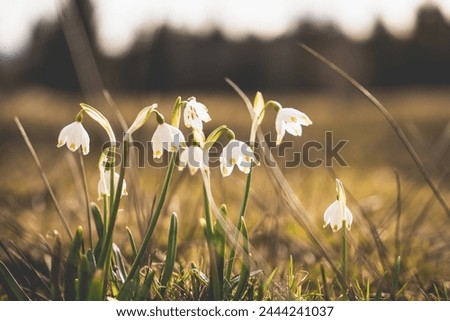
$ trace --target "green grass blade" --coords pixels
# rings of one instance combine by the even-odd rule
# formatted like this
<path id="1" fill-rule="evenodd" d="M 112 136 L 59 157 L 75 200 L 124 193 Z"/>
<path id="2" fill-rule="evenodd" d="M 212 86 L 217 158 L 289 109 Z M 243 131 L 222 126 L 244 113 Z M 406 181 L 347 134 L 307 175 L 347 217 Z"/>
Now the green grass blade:
<path id="1" fill-rule="evenodd" d="M 395 267 L 394 266 L 393 283 L 391 293 L 391 300 L 396 300 L 396 294 L 398 287 L 399 283 L 399 279 L 401 263 L 401 258 L 399 255 L 396 260 Z"/>
<path id="2" fill-rule="evenodd" d="M 375 301 L 381 301 L 382 297 L 382 289 L 385 276 L 385 273 L 380 280 L 378 284 L 377 291 L 375 295 Z"/>
<path id="3" fill-rule="evenodd" d="M 61 260 L 62 256 L 62 247 L 60 234 L 56 232 L 55 235 L 55 243 L 52 252 L 51 262 L 50 281 L 50 285 L 52 296 L 52 300 L 60 300 L 62 299 L 60 287 Z"/>
<path id="4" fill-rule="evenodd" d="M 102 239 L 104 231 L 104 227 L 100 210 L 96 203 L 92 202 L 91 205 L 91 210 L 95 225 L 97 233 L 97 235 L 99 239 L 100 240 Z M 100 241 L 98 242 L 101 243 Z"/>
<path id="5" fill-rule="evenodd" d="M 177 215 L 173 212 L 171 219 L 169 232 L 168 243 L 168 248 L 167 253 L 166 260 L 163 273 L 161 279 L 161 284 L 162 288 L 161 293 L 164 294 L 166 288 L 171 276 L 173 272 L 176 259 L 177 249 L 177 242 L 178 226 Z"/>
<path id="6" fill-rule="evenodd" d="M 83 227 L 79 226 L 74 237 L 67 260 L 66 271 L 65 269 L 64 296 L 65 300 L 75 300 L 76 296 L 75 285 L 75 279 L 77 278 L 77 274 L 80 261 L 80 251 L 82 247 L 83 241 L 83 233 L 82 228 Z"/>
<path id="7" fill-rule="evenodd" d="M 271 285 L 275 275 L 278 270 L 278 266 L 277 268 L 275 268 L 269 276 L 263 283 L 258 293 L 258 295 L 257 300 L 260 301 L 264 300 L 265 297 L 270 286 Z"/>
<path id="8" fill-rule="evenodd" d="M 3 287 L 8 295 L 9 299 L 12 300 L 29 301 L 30 299 L 23 290 L 18 283 L 4 263 L 0 260 L 0 283 Z"/>
<path id="9" fill-rule="evenodd" d="M 250 265 L 251 261 L 250 257 L 249 248 L 248 231 L 243 217 L 241 217 L 241 232 L 243 236 L 243 260 L 241 269 L 240 274 L 239 281 L 234 297 L 235 301 L 241 300 L 244 295 L 247 288 L 248 283 L 250 274 Z"/>
<path id="10" fill-rule="evenodd" d="M 219 280 L 223 280 L 224 278 L 225 255 L 226 235 L 224 230 L 222 226 L 216 221 L 215 227 L 215 231 L 216 257 L 218 276 Z M 227 208 L 225 204 L 223 204 L 220 209 L 220 210 L 225 221 L 227 217 Z M 224 282 L 221 282 L 222 288 Z"/>
<path id="11" fill-rule="evenodd" d="M 151 286 L 152 286 L 155 274 L 153 270 L 150 270 L 145 277 L 145 279 L 143 283 L 140 287 L 135 298 L 135 300 L 140 301 L 147 300 L 150 298 L 150 294 Z"/>
<path id="12" fill-rule="evenodd" d="M 329 301 L 330 301 L 330 299 L 328 287 L 327 280 L 326 276 L 325 269 L 322 262 L 320 264 L 321 275 L 323 286 L 323 288 L 324 300 Z"/>
<path id="13" fill-rule="evenodd" d="M 135 288 L 135 281 L 134 279 L 124 284 L 119 293 L 117 297 L 117 300 L 123 301 L 127 301 L 131 300 L 134 294 Z"/>
<path id="14" fill-rule="evenodd" d="M 78 280 L 79 278 L 78 287 L 78 299 L 82 301 L 87 300 L 89 291 L 89 287 L 91 279 L 92 273 L 90 270 L 90 265 L 87 257 L 84 253 L 83 255 L 82 253 L 80 261 L 79 274 Z"/>
<path id="15" fill-rule="evenodd" d="M 133 261 L 136 258 L 137 254 L 137 249 L 134 237 L 130 228 L 128 227 L 126 227 L 126 229 L 130 243 L 132 251 L 133 257 Z"/>

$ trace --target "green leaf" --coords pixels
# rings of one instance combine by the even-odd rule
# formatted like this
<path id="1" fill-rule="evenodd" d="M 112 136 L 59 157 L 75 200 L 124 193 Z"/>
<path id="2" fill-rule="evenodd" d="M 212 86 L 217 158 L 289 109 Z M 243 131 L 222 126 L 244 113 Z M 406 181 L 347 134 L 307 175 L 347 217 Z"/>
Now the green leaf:
<path id="1" fill-rule="evenodd" d="M 259 301 L 263 300 L 265 296 L 267 291 L 268 291 L 269 287 L 272 282 L 275 275 L 278 269 L 279 268 L 275 268 L 269 276 L 264 282 L 261 287 L 259 292 L 258 293 L 258 299 Z"/>
<path id="2" fill-rule="evenodd" d="M 128 282 L 125 283 L 121 289 L 117 297 L 118 300 L 123 301 L 128 301 L 132 299 L 135 288 L 135 280 L 133 279 Z"/>
<path id="3" fill-rule="evenodd" d="M 132 233 L 131 229 L 128 227 L 126 227 L 126 229 L 130 243 L 133 255 L 133 261 L 136 258 L 137 254 L 137 249 L 133 234 Z"/>
<path id="4" fill-rule="evenodd" d="M 116 274 L 118 275 L 121 284 L 123 284 L 124 283 L 127 277 L 126 269 L 120 249 L 114 242 L 112 246 L 113 257 L 115 265 Z"/>
<path id="5" fill-rule="evenodd" d="M 221 284 L 223 284 L 224 275 L 225 257 L 225 252 L 226 236 L 225 232 L 223 228 L 217 220 L 215 226 L 215 235 L 216 255 L 217 267 L 219 280 L 221 280 Z M 223 204 L 220 209 L 222 215 L 225 221 L 227 216 L 227 208 L 225 204 Z"/>
<path id="6" fill-rule="evenodd" d="M 55 236 L 55 243 L 52 252 L 51 263 L 50 280 L 50 284 L 52 296 L 52 300 L 61 300 L 60 279 L 61 266 L 62 248 L 61 239 L 60 235 L 56 231 Z"/>
<path id="7" fill-rule="evenodd" d="M 241 217 L 241 231 L 243 238 L 243 249 L 244 251 L 243 256 L 243 260 L 240 275 L 239 282 L 233 299 L 237 301 L 241 299 L 245 293 L 247 286 L 250 274 L 250 257 L 249 248 L 248 231 L 243 217 Z"/>
<path id="8" fill-rule="evenodd" d="M 18 283 L 4 263 L 0 260 L 0 282 L 8 295 L 10 300 L 30 301 L 30 299 L 23 290 Z"/>
<path id="9" fill-rule="evenodd" d="M 87 300 L 92 301 L 101 301 L 105 299 L 102 294 L 103 290 L 103 271 L 101 270 L 96 270 L 93 276 L 89 285 L 89 289 L 88 293 Z"/>
<path id="10" fill-rule="evenodd" d="M 87 256 L 83 254 L 81 257 L 79 271 L 78 295 L 78 299 L 83 301 L 87 300 L 89 289 L 89 285 L 91 280 L 92 274 Z"/>
<path id="11" fill-rule="evenodd" d="M 135 300 L 139 301 L 148 300 L 150 295 L 150 290 L 153 283 L 154 278 L 155 274 L 153 270 L 148 270 L 150 271 L 146 274 L 145 279 L 142 285 L 139 289 L 135 298 Z"/>
<path id="12" fill-rule="evenodd" d="M 399 255 L 396 260 L 395 266 L 394 268 L 393 283 L 391 293 L 391 300 L 396 300 L 396 296 L 399 283 L 399 279 L 401 263 L 401 258 Z"/>
<path id="13" fill-rule="evenodd" d="M 74 237 L 67 260 L 67 263 L 65 272 L 64 295 L 65 300 L 75 300 L 76 296 L 75 287 L 75 279 L 77 278 L 77 274 L 80 260 L 80 251 L 82 247 L 83 241 L 83 235 L 82 228 L 83 227 L 79 226 Z"/>
<path id="14" fill-rule="evenodd" d="M 177 247 L 177 235 L 178 227 L 177 216 L 174 212 L 171 217 L 170 228 L 169 227 L 168 247 L 164 269 L 161 279 L 161 286 L 163 287 L 161 292 L 163 296 L 163 294 L 173 272 L 176 259 Z"/>
<path id="15" fill-rule="evenodd" d="M 98 207 L 96 203 L 92 202 L 91 205 L 91 209 L 93 216 L 96 228 L 97 233 L 99 240 L 101 240 L 103 236 L 104 228 L 103 221 L 102 223 L 102 218 L 99 207 Z"/>

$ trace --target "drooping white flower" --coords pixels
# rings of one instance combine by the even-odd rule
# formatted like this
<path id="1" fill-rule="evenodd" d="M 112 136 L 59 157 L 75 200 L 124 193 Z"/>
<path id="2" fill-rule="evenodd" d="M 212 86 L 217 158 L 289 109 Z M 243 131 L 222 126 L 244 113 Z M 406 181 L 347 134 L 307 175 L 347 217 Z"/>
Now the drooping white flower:
<path id="1" fill-rule="evenodd" d="M 160 158 L 162 155 L 164 149 L 171 152 L 176 151 L 181 146 L 185 144 L 185 139 L 183 133 L 177 128 L 173 126 L 166 123 L 163 123 L 158 125 L 157 129 L 153 135 L 151 140 L 154 158 Z"/>
<path id="2" fill-rule="evenodd" d="M 342 183 L 339 179 L 336 179 L 337 200 L 332 203 L 325 211 L 324 216 L 324 228 L 329 224 L 334 232 L 335 232 L 342 228 L 344 222 L 345 222 L 345 226 L 349 231 L 353 220 L 353 216 L 350 210 L 346 205 L 346 199 L 344 187 Z"/>
<path id="3" fill-rule="evenodd" d="M 111 176 L 111 171 L 107 170 L 105 172 L 101 171 L 100 174 L 100 178 L 98 184 L 98 191 L 99 199 L 101 199 L 105 196 L 108 197 L 110 196 Z M 117 187 L 120 175 L 118 173 L 114 172 L 114 196 L 117 189 Z M 122 188 L 121 197 L 127 195 L 126 187 L 126 183 L 124 179 L 123 181 Z"/>
<path id="4" fill-rule="evenodd" d="M 81 145 L 83 154 L 86 155 L 89 153 L 89 146 L 90 140 L 89 136 L 87 132 L 84 128 L 81 122 L 75 121 L 68 125 L 63 128 L 59 134 L 57 147 L 62 147 L 65 143 L 69 149 L 73 152 L 77 150 Z"/>
<path id="5" fill-rule="evenodd" d="M 184 122 L 186 127 L 195 129 L 201 131 L 203 130 L 203 122 L 210 122 L 211 118 L 208 113 L 208 110 L 204 104 L 197 102 L 195 97 L 190 97 L 187 102 L 184 111 Z"/>
<path id="6" fill-rule="evenodd" d="M 308 126 L 312 124 L 312 122 L 309 117 L 305 114 L 293 108 L 281 108 L 278 112 L 276 117 L 275 124 L 277 135 L 277 139 L 276 144 L 279 145 L 284 137 L 286 131 L 291 134 L 295 136 L 302 136 L 302 126 Z"/>
<path id="7" fill-rule="evenodd" d="M 252 164 L 255 160 L 255 156 L 251 148 L 244 142 L 232 139 L 224 148 L 220 157 L 220 163 L 222 175 L 225 177 L 230 175 L 234 168 L 235 164 L 240 170 L 246 174 L 249 174 Z"/>
<path id="8" fill-rule="evenodd" d="M 180 154 L 180 170 L 181 170 L 188 165 L 191 175 L 194 175 L 198 170 L 198 169 L 202 170 L 207 169 L 208 163 L 207 154 L 205 154 L 202 148 L 198 146 L 190 146 L 183 150 Z"/>

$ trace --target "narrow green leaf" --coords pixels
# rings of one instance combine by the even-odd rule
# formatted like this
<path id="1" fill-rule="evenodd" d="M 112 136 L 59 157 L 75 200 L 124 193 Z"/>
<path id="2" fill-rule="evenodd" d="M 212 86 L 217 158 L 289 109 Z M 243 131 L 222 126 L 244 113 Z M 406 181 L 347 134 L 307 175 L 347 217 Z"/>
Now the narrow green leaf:
<path id="1" fill-rule="evenodd" d="M 391 300 L 396 300 L 396 293 L 398 288 L 400 271 L 401 262 L 401 258 L 399 255 L 396 260 L 395 266 L 394 268 L 393 283 L 391 293 Z"/>
<path id="2" fill-rule="evenodd" d="M 125 282 L 127 275 L 125 266 L 121 252 L 119 247 L 114 243 L 113 242 L 112 247 L 113 257 L 115 265 L 114 270 L 116 270 L 116 273 L 119 278 L 121 285 Z"/>
<path id="3" fill-rule="evenodd" d="M 143 283 L 139 288 L 139 289 L 135 298 L 135 300 L 140 301 L 148 300 L 150 296 L 150 292 L 153 282 L 155 274 L 153 270 L 149 270 L 146 275 Z"/>
<path id="4" fill-rule="evenodd" d="M 100 241 L 103 237 L 104 227 L 100 210 L 96 203 L 92 202 L 91 205 L 91 209 L 95 224 L 98 238 L 99 238 Z"/>
<path id="5" fill-rule="evenodd" d="M 171 217 L 168 240 L 168 247 L 165 264 L 163 273 L 161 279 L 161 284 L 162 288 L 161 293 L 164 294 L 165 290 L 173 272 L 176 259 L 177 247 L 178 222 L 176 213 L 173 213 Z"/>
<path id="6" fill-rule="evenodd" d="M 4 288 L 9 297 L 10 300 L 30 301 L 30 299 L 23 290 L 18 283 L 4 263 L 0 260 L 0 283 Z"/>
<path id="7" fill-rule="evenodd" d="M 243 238 L 243 251 L 244 249 L 242 266 L 241 268 L 239 281 L 234 298 L 235 301 L 241 300 L 245 293 L 247 287 L 250 274 L 250 265 L 251 261 L 250 259 L 248 233 L 244 218 L 241 216 L 241 231 Z"/>
<path id="8" fill-rule="evenodd" d="M 128 227 L 126 227 L 126 229 L 130 243 L 133 255 L 133 261 L 136 258 L 137 254 L 137 249 L 134 237 L 130 228 Z"/>
<path id="9" fill-rule="evenodd" d="M 375 301 L 381 301 L 382 297 L 382 289 L 383 283 L 385 276 L 385 274 L 384 274 L 378 284 L 377 291 L 375 297 Z"/>
<path id="10" fill-rule="evenodd" d="M 128 301 L 132 299 L 135 288 L 135 280 L 133 279 L 126 283 L 125 283 L 118 294 L 117 299 L 121 301 Z"/>
<path id="11" fill-rule="evenodd" d="M 74 237 L 67 260 L 66 271 L 65 269 L 64 296 L 65 300 L 75 300 L 76 296 L 75 285 L 75 280 L 77 276 L 78 269 L 80 260 L 80 251 L 82 247 L 83 241 L 83 233 L 82 228 L 83 227 L 79 226 Z"/>
<path id="12" fill-rule="evenodd" d="M 259 301 L 263 300 L 269 288 L 278 269 L 278 268 L 279 267 L 275 268 L 269 276 L 264 282 L 261 287 L 259 292 L 258 293 L 258 299 Z"/>
<path id="13" fill-rule="evenodd" d="M 219 283 L 223 286 L 224 273 L 225 259 L 225 253 L 226 235 L 224 230 L 220 223 L 216 221 L 215 226 L 215 234 L 216 256 L 218 276 L 219 280 L 223 280 Z M 225 221 L 226 220 L 227 214 L 227 208 L 225 204 L 223 204 L 220 209 L 222 215 Z"/>
<path id="14" fill-rule="evenodd" d="M 321 274 L 323 286 L 323 290 L 324 300 L 326 301 L 330 301 L 330 298 L 328 288 L 327 280 L 324 266 L 322 262 L 321 261 L 320 266 Z"/>
<path id="15" fill-rule="evenodd" d="M 89 290 L 89 286 L 91 278 L 91 274 L 88 259 L 86 255 L 82 254 L 81 257 L 79 269 L 79 273 L 78 294 L 78 299 L 81 301 L 87 300 Z"/>
<path id="16" fill-rule="evenodd" d="M 50 284 L 52 296 L 52 300 L 61 300 L 60 279 L 61 265 L 62 249 L 61 238 L 59 233 L 55 232 L 55 243 L 52 252 L 51 263 L 50 280 Z"/>

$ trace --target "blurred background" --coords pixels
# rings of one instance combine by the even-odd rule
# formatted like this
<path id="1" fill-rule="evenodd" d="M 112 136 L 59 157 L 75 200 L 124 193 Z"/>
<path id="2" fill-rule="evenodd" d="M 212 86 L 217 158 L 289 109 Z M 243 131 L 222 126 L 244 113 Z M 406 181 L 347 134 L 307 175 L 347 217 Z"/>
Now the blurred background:
<path id="1" fill-rule="evenodd" d="M 327 0 L 235 1 L 198 0 L 188 1 L 154 1 L 132 0 L 125 3 L 116 0 L 64 1 L 59 0 L 17 1 L 1 0 L 0 5 L 0 86 L 9 90 L 32 84 L 36 84 L 66 91 L 95 90 L 101 83 L 110 90 L 144 91 L 178 89 L 224 89 L 224 77 L 228 76 L 245 89 L 264 89 L 289 90 L 334 88 L 340 85 L 320 64 L 313 63 L 296 44 L 303 42 L 323 53 L 365 84 L 373 86 L 447 85 L 449 81 L 450 41 L 450 3 L 444 0 L 374 1 L 370 0 L 337 2 Z"/>
<path id="2" fill-rule="evenodd" d="M 167 118 L 177 95 L 185 99 L 193 95 L 208 107 L 213 121 L 206 125 L 206 132 L 224 123 L 235 130 L 239 139 L 246 140 L 249 134 L 250 121 L 242 101 L 223 79 L 229 77 L 252 98 L 258 89 L 265 97 L 299 109 L 308 114 L 314 125 L 304 129 L 303 137 L 292 139 L 298 150 L 308 139 L 324 143 L 325 131 L 333 131 L 335 140 L 349 140 L 341 154 L 349 166 L 284 168 L 283 160 L 279 163 L 298 196 L 310 213 L 319 233 L 338 250 L 340 241 L 321 227 L 323 211 L 335 198 L 334 175 L 339 176 L 351 195 L 351 207 L 355 214 L 352 249 L 354 263 L 363 264 L 370 275 L 381 275 L 386 262 L 394 261 L 395 222 L 399 203 L 402 209 L 401 250 L 413 276 L 419 275 L 425 283 L 433 278 L 449 280 L 449 221 L 394 132 L 369 102 L 326 66 L 304 51 L 298 44 L 305 43 L 331 60 L 372 91 L 385 105 L 404 130 L 447 199 L 450 150 L 450 0 L 400 0 L 301 0 L 258 1 L 254 0 L 194 0 L 188 1 L 120 0 L 0 0 L 0 195 L 0 239 L 11 239 L 32 251 L 39 234 L 44 235 L 51 229 L 63 230 L 12 117 L 18 116 L 27 131 L 72 228 L 85 220 L 84 207 L 77 155 L 55 147 L 59 130 L 74 119 L 80 102 L 87 102 L 104 112 L 119 134 L 120 126 L 115 108 L 119 109 L 129 125 L 141 108 L 155 102 Z M 305 268 L 315 265 L 319 259 L 297 223 L 293 220 L 263 167 L 257 167 L 255 173 L 248 214 L 252 241 L 270 263 L 285 262 L 290 254 Z M 186 171 L 177 175 L 167 210 L 179 213 L 182 224 L 180 253 L 187 261 L 205 256 L 204 239 L 197 223 L 202 214 L 201 182 L 198 176 L 190 178 Z M 164 174 L 163 170 L 139 170 L 127 179 L 133 180 L 124 208 L 121 224 L 135 226 L 142 233 L 152 201 Z M 227 202 L 233 221 L 240 206 L 245 179 L 243 173 L 234 173 L 232 178 L 221 179 L 218 171 L 213 171 L 218 203 Z M 85 120 L 85 126 L 91 135 L 92 151 L 85 159 L 91 200 L 96 201 L 98 150 L 107 137 L 91 120 Z M 137 133 L 136 138 L 148 142 L 154 127 L 153 123 Z M 274 133 L 273 114 L 268 113 L 262 125 L 264 132 Z M 168 219 L 166 214 L 161 230 L 167 229 Z M 383 243 L 382 250 L 374 242 L 377 238 Z M 369 266 L 370 257 L 377 263 Z"/>

